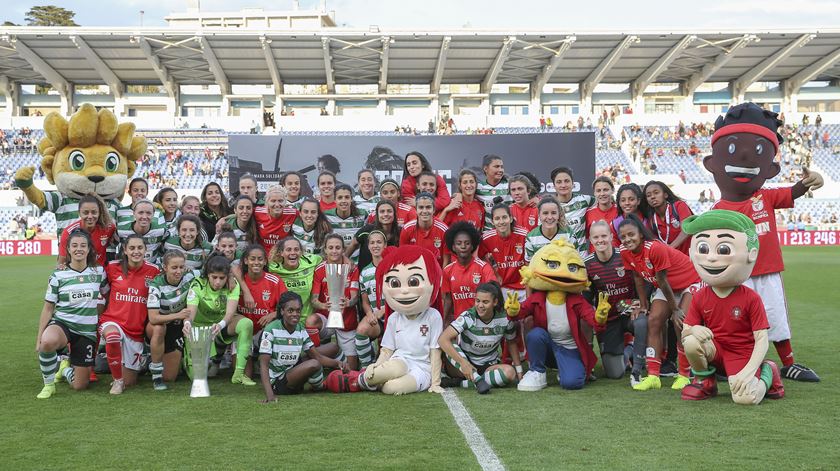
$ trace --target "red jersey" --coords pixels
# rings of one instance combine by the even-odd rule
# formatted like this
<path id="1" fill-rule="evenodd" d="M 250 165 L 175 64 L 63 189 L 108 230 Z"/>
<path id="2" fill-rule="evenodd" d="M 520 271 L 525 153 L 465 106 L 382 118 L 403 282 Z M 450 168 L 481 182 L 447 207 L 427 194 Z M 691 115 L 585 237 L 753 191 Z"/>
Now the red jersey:
<path id="1" fill-rule="evenodd" d="M 431 251 L 436 257 L 439 263 L 442 263 L 443 255 L 449 253 L 444 241 L 444 234 L 448 230 L 448 226 L 437 218 L 434 218 L 431 227 L 427 230 L 421 230 L 416 219 L 405 224 L 402 229 L 400 236 L 400 246 L 407 245 L 417 245 L 425 248 Z"/>
<path id="2" fill-rule="evenodd" d="M 681 226 L 683 221 L 694 213 L 684 201 L 677 201 L 672 204 L 666 204 L 666 208 L 664 216 L 660 217 L 654 212 L 648 220 L 650 228 L 655 236 L 661 241 L 669 245 L 682 233 Z M 689 236 L 677 249 L 686 254 L 687 254 L 690 247 L 691 239 Z"/>
<path id="3" fill-rule="evenodd" d="M 329 292 L 326 277 L 326 262 L 323 262 L 316 267 L 314 272 L 312 288 L 312 296 L 322 303 L 327 303 L 327 297 Z M 353 270 L 348 275 L 347 284 L 344 295 L 349 298 L 354 297 L 359 291 L 359 279 L 360 275 L 358 266 L 354 266 Z M 358 322 L 356 305 L 345 307 L 343 311 L 344 331 L 351 331 L 356 329 Z M 327 316 L 328 310 L 318 310 L 314 312 Z"/>
<path id="4" fill-rule="evenodd" d="M 446 225 L 450 226 L 458 221 L 466 221 L 470 223 L 480 231 L 482 231 L 484 227 L 485 217 L 485 209 L 483 203 L 477 200 L 473 200 L 472 202 L 462 202 L 461 207 L 453 210 L 448 213 L 443 221 Z"/>
<path id="5" fill-rule="evenodd" d="M 411 221 L 416 220 L 417 215 L 415 209 L 411 206 L 401 202 L 397 204 L 397 208 L 396 221 L 398 226 L 403 227 L 407 223 Z M 367 224 L 373 224 L 375 221 L 376 212 L 371 212 L 368 217 Z"/>
<path id="6" fill-rule="evenodd" d="M 123 275 L 120 261 L 112 261 L 104 268 L 109 284 L 109 295 L 107 308 L 100 317 L 100 325 L 109 321 L 117 323 L 126 335 L 132 339 L 140 342 L 144 341 L 145 327 L 148 315 L 147 300 L 149 290 L 148 285 L 150 281 L 160 273 L 159 269 L 148 261 L 144 261 L 143 265 L 136 269 L 129 269 L 127 275 Z"/>
<path id="7" fill-rule="evenodd" d="M 97 255 L 96 260 L 98 265 L 103 266 L 106 264 L 106 252 L 109 245 L 116 230 L 116 225 L 112 224 L 104 228 L 98 225 L 95 226 L 93 231 L 89 234 Z M 68 255 L 66 250 L 67 240 L 70 234 L 73 230 L 81 228 L 81 220 L 76 220 L 66 227 L 62 233 L 59 244 L 59 255 L 65 257 Z"/>
<path id="8" fill-rule="evenodd" d="M 481 284 L 490 281 L 497 280 L 490 264 L 478 259 L 474 259 L 467 266 L 463 266 L 457 261 L 448 264 L 443 270 L 443 278 L 441 288 L 442 294 L 451 293 L 452 298 L 454 318 L 458 318 L 461 314 L 474 306 L 477 287 Z"/>
<path id="9" fill-rule="evenodd" d="M 633 276 L 631 271 L 625 269 L 620 252 L 614 249 L 611 258 L 604 263 L 594 253 L 587 256 L 584 260 L 588 276 L 591 283 L 590 288 L 595 296 L 597 302 L 597 293 L 607 293 L 610 306 L 608 321 L 616 318 L 619 314 L 616 308 L 618 302 L 622 300 L 631 301 L 637 298 Z"/>
<path id="10" fill-rule="evenodd" d="M 645 241 L 640 252 L 636 254 L 622 247 L 620 253 L 625 269 L 634 271 L 655 287 L 659 288 L 656 278 L 656 273 L 662 270 L 667 270 L 667 280 L 673 291 L 679 291 L 685 289 L 691 285 L 700 282 L 699 276 L 687 255 L 658 241 Z"/>
<path id="11" fill-rule="evenodd" d="M 245 306 L 244 297 L 240 295 L 239 300 L 238 312 L 252 321 L 254 325 L 254 333 L 261 331 L 262 327 L 258 322 L 259 319 L 267 315 L 275 314 L 279 315 L 277 311 L 279 299 L 282 294 L 288 290 L 285 284 L 278 276 L 271 273 L 264 272 L 259 280 L 254 282 L 248 274 L 243 275 L 244 284 L 251 294 L 256 304 L 255 308 L 248 308 Z"/>
<path id="12" fill-rule="evenodd" d="M 607 221 L 612 229 L 613 237 L 613 246 L 617 248 L 620 246 L 620 242 L 618 234 L 615 229 L 613 222 L 618 217 L 618 207 L 614 204 L 606 211 L 601 210 L 597 204 L 587 209 L 585 216 L 585 232 L 587 240 L 589 239 L 589 234 L 592 223 L 601 220 Z M 594 248 L 590 243 L 589 250 L 590 253 L 594 253 Z"/>
<path id="13" fill-rule="evenodd" d="M 721 200 L 713 205 L 713 209 L 723 209 L 739 212 L 751 218 L 755 224 L 760 246 L 757 260 L 752 272 L 752 277 L 772 273 L 778 273 L 784 270 L 782 255 L 778 239 L 775 209 L 786 208 L 792 208 L 794 204 L 791 186 L 787 188 L 767 189 L 760 189 L 754 193 L 752 197 L 740 202 Z"/>
<path id="14" fill-rule="evenodd" d="M 704 325 L 714 333 L 713 341 L 717 349 L 717 356 L 722 358 L 727 375 L 733 375 L 741 371 L 751 357 L 755 343 L 754 338 L 754 331 L 769 329 L 769 324 L 762 299 L 755 291 L 745 286 L 738 286 L 728 297 L 720 298 L 708 285 L 695 293 L 684 321 L 686 325 Z"/>
<path id="15" fill-rule="evenodd" d="M 327 203 L 320 199 L 319 200 L 319 205 L 322 213 L 332 209 L 336 209 L 337 204 L 336 200 L 331 203 Z"/>
<path id="16" fill-rule="evenodd" d="M 524 228 L 516 226 L 507 238 L 502 238 L 495 229 L 484 232 L 479 249 L 479 258 L 485 261 L 487 253 L 491 255 L 496 262 L 496 270 L 500 278 L 501 287 L 516 289 L 525 289 L 521 281 L 520 268 L 525 265 L 525 239 L 528 233 Z"/>
<path id="17" fill-rule="evenodd" d="M 514 203 L 509 206 L 512 217 L 516 223 L 516 225 L 524 229 L 526 233 L 536 227 L 539 223 L 538 209 L 536 204 L 531 202 L 523 208 Z"/>
<path id="18" fill-rule="evenodd" d="M 270 254 L 271 248 L 281 240 L 290 235 L 292 230 L 292 226 L 298 215 L 298 211 L 293 207 L 287 207 L 283 209 L 279 217 L 270 217 L 267 207 L 259 206 L 254 209 L 254 217 L 257 227 L 261 245 L 265 248 L 266 252 Z"/>

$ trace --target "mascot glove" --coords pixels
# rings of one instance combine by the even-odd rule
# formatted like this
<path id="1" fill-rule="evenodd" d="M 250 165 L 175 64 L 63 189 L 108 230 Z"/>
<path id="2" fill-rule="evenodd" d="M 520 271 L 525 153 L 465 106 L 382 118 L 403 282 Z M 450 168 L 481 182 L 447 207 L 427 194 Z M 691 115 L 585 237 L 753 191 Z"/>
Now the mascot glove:
<path id="1" fill-rule="evenodd" d="M 690 333 L 699 342 L 705 342 L 711 340 L 713 337 L 713 332 L 705 326 L 699 325 L 691 326 Z"/>
<path id="2" fill-rule="evenodd" d="M 18 187 L 23 188 L 27 188 L 33 184 L 33 178 L 35 171 L 35 167 L 30 166 L 21 168 L 16 172 L 15 177 L 15 183 Z"/>
<path id="3" fill-rule="evenodd" d="M 803 176 L 802 182 L 805 187 L 811 191 L 816 190 L 822 187 L 824 183 L 824 180 L 821 174 L 811 171 L 807 168 L 803 168 L 802 172 Z"/>
<path id="4" fill-rule="evenodd" d="M 520 308 L 520 304 L 518 300 L 518 296 L 516 292 L 511 291 L 508 294 L 504 304 L 504 307 L 507 312 L 508 317 L 514 318 L 519 314 Z"/>
<path id="5" fill-rule="evenodd" d="M 611 306 L 608 301 L 609 293 L 599 293 L 595 316 L 596 322 L 601 325 L 606 323 Z"/>

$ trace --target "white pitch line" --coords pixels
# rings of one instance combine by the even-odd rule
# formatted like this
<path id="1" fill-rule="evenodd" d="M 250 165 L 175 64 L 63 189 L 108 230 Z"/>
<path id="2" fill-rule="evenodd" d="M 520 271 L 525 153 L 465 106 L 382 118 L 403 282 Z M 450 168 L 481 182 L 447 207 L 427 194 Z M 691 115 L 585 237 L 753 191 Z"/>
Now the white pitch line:
<path id="1" fill-rule="evenodd" d="M 506 470 L 503 464 L 495 453 L 478 426 L 456 394 L 450 389 L 445 389 L 442 395 L 444 400 L 466 440 L 471 450 L 474 454 L 479 464 L 484 471 Z"/>

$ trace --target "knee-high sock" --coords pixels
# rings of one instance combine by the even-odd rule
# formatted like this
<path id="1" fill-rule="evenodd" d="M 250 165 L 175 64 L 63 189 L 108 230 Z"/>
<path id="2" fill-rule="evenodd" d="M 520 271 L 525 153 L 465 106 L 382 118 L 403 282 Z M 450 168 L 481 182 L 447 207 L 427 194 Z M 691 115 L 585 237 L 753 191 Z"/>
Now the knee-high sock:
<path id="1" fill-rule="evenodd" d="M 448 355 L 446 355 L 448 362 L 457 369 L 460 370 L 461 366 L 460 363 L 453 358 Z M 467 358 L 466 354 L 458 344 L 452 344 L 457 353 L 463 358 Z M 481 374 L 480 376 L 474 369 L 473 373 L 472 378 L 467 378 L 473 382 L 473 383 L 482 378 Z M 469 387 L 465 384 L 462 384 L 463 387 Z"/>
<path id="2" fill-rule="evenodd" d="M 153 379 L 162 378 L 163 368 L 163 362 L 151 362 L 149 365 L 149 370 L 151 374 Z"/>
<path id="3" fill-rule="evenodd" d="M 121 342 L 122 336 L 119 331 L 110 331 L 105 334 L 106 348 L 106 354 L 110 371 L 114 380 L 122 380 L 122 349 Z"/>
<path id="4" fill-rule="evenodd" d="M 253 334 L 253 322 L 247 318 L 241 318 L 237 323 L 235 330 L 237 337 L 236 370 L 244 370 L 246 365 L 250 350 Z"/>
<path id="5" fill-rule="evenodd" d="M 39 352 L 39 361 L 44 383 L 45 385 L 54 383 L 59 364 L 56 352 Z"/>
<path id="6" fill-rule="evenodd" d="M 794 362 L 794 356 L 789 338 L 788 340 L 777 341 L 773 343 L 783 365 L 784 366 L 791 366 Z"/>
<path id="7" fill-rule="evenodd" d="M 359 360 L 360 368 L 364 368 L 371 364 L 374 360 L 373 345 L 370 338 L 365 335 L 356 333 L 355 338 L 355 342 L 357 355 Z"/>
<path id="8" fill-rule="evenodd" d="M 311 375 L 306 381 L 311 385 L 313 389 L 318 390 L 322 389 L 324 381 L 323 368 L 319 366 L 316 372 Z"/>
<path id="9" fill-rule="evenodd" d="M 678 371 L 681 376 L 688 377 L 690 376 L 690 372 L 691 366 L 686 357 L 684 349 L 680 344 L 677 349 L 677 357 Z"/>
<path id="10" fill-rule="evenodd" d="M 493 387 L 504 387 L 507 383 L 507 379 L 504 374 L 502 369 L 492 369 L 494 370 L 489 370 L 484 373 L 483 378 L 485 382 Z"/>
<path id="11" fill-rule="evenodd" d="M 75 377 L 75 368 L 71 365 L 64 369 L 63 374 L 68 383 L 72 385 L 74 381 Z"/>
<path id="12" fill-rule="evenodd" d="M 634 338 L 633 339 L 633 366 L 632 371 L 635 373 L 640 373 L 645 366 L 646 360 L 647 337 L 648 323 L 647 316 L 639 316 L 633 323 Z"/>

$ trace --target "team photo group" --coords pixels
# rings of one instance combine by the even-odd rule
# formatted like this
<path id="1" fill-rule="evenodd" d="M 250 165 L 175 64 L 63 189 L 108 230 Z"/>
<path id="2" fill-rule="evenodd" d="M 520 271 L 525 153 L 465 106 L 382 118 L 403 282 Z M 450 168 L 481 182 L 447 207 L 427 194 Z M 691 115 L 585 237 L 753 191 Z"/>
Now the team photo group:
<path id="1" fill-rule="evenodd" d="M 715 122 L 711 152 L 701 163 L 713 175 L 720 197 L 709 211 L 697 214 L 661 180 L 618 184 L 609 176 L 596 177 L 591 187 L 576 190 L 574 171 L 561 165 L 546 175 L 505 173 L 505 155 L 485 155 L 479 172 L 467 167 L 452 177 L 452 191 L 420 151 L 405 154 L 402 180 L 378 179 L 375 170 L 362 169 L 353 182 L 341 182 L 330 170 L 321 170 L 308 195 L 306 176 L 290 170 L 266 187 L 250 174 L 242 175 L 229 196 L 221 183 L 209 182 L 197 198 L 163 187 L 150 199 L 149 183 L 132 175 L 147 146 L 132 125 L 86 103 L 68 120 L 55 113 L 44 120 L 45 137 L 38 144 L 42 169 L 57 191 L 41 191 L 33 183 L 34 167 L 19 168 L 14 180 L 33 204 L 56 215 L 60 254 L 48 281 L 35 342 L 43 383 L 38 399 L 85 389 L 106 372 L 111 376 L 110 394 L 129 394 L 132 388 L 168 389 L 173 382 L 203 374 L 259 391 L 261 402 L 275 402 L 279 396 L 328 390 L 336 393 L 374 391 L 395 395 L 462 387 L 485 394 L 503 386 L 531 392 L 547 388 L 584 389 L 591 380 L 617 380 L 640 392 L 670 387 L 686 401 L 716 397 L 719 383 L 727 386 L 733 401 L 745 405 L 785 397 L 784 381 L 819 382 L 819 376 L 795 356 L 782 277 L 784 265 L 776 228 L 776 209 L 793 208 L 796 199 L 822 186 L 823 178 L 813 170 L 793 185 L 770 188 L 764 184 L 780 172 L 776 157 L 783 139 L 777 114 L 748 103 L 732 107 Z M 207 364 L 194 364 L 191 349 L 200 328 L 207 328 L 212 338 Z M 131 205 L 119 203 L 127 191 Z"/>

